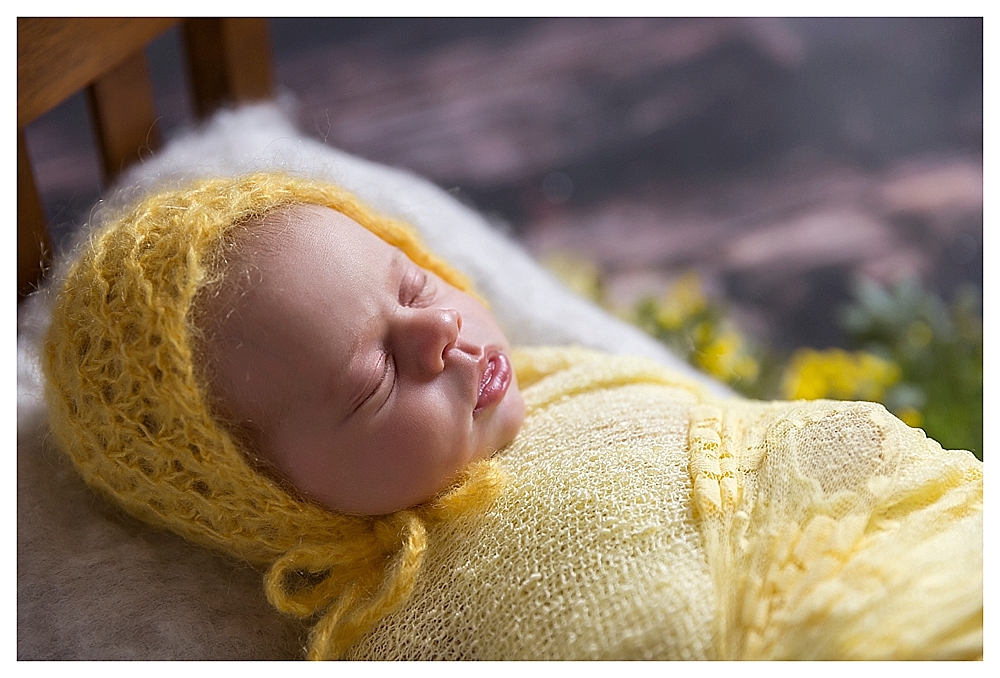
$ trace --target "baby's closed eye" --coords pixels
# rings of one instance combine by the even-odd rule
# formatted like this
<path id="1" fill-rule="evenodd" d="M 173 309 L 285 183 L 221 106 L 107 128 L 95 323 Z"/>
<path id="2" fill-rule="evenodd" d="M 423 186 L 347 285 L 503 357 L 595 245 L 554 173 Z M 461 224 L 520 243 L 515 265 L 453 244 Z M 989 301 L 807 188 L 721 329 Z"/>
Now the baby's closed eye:
<path id="1" fill-rule="evenodd" d="M 371 380 L 363 392 L 364 396 L 351 411 L 351 415 L 377 402 L 374 412 L 381 410 L 391 393 L 394 380 L 393 373 L 392 360 L 388 353 L 383 352 L 374 373 L 378 375 Z M 385 392 L 385 397 L 380 400 L 377 396 L 381 392 Z"/>

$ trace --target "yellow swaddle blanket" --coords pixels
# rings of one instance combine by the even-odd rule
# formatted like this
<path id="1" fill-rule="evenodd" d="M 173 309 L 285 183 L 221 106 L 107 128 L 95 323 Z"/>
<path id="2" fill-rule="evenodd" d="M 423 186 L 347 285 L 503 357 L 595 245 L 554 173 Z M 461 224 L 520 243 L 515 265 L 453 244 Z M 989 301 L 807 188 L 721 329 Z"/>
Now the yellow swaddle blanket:
<path id="1" fill-rule="evenodd" d="M 982 656 L 982 464 L 969 453 L 945 451 L 874 404 L 819 401 L 776 403 L 713 399 L 698 386 L 650 362 L 574 349 L 532 349 L 519 351 L 514 361 L 529 411 L 523 428 L 514 442 L 494 459 L 508 477 L 504 491 L 489 509 L 430 526 L 424 565 L 410 599 L 349 650 L 346 659 L 432 659 L 964 658 Z"/>

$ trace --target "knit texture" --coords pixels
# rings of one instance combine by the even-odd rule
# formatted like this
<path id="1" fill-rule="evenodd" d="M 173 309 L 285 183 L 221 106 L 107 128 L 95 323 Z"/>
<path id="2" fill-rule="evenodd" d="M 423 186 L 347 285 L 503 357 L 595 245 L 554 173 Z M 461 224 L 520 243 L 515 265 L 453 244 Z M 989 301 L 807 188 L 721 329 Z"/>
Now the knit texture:
<path id="1" fill-rule="evenodd" d="M 156 193 L 106 220 L 80 248 L 59 289 L 42 359 L 52 431 L 88 484 L 138 518 L 255 565 L 270 567 L 266 579 L 267 598 L 281 611 L 303 617 L 322 613 L 311 638 L 310 657 L 336 657 L 374 622 L 405 599 L 413 585 L 426 548 L 426 525 L 477 505 L 497 492 L 498 476 L 488 463 L 472 467 L 456 488 L 425 507 L 378 518 L 337 515 L 295 497 L 251 467 L 244 451 L 211 414 L 206 387 L 192 357 L 198 330 L 191 315 L 197 294 L 222 276 L 234 227 L 291 204 L 324 205 L 347 215 L 456 287 L 469 289 L 465 278 L 425 249 L 410 226 L 380 216 L 338 187 L 281 174 L 256 174 L 233 179 L 213 179 Z"/>
<path id="2" fill-rule="evenodd" d="M 694 511 L 700 525 L 718 599 L 717 647 L 720 658 L 748 659 L 980 659 L 983 651 L 983 465 L 969 452 L 944 450 L 917 429 L 912 430 L 876 403 L 820 401 L 777 403 L 717 401 L 693 409 L 689 437 Z"/>
<path id="3" fill-rule="evenodd" d="M 967 452 L 948 452 L 873 404 L 822 401 L 769 403 L 713 399 L 697 386 L 648 361 L 606 356 L 578 349 L 535 349 L 517 352 L 515 363 L 528 411 L 522 432 L 496 459 L 507 479 L 503 494 L 485 510 L 430 526 L 424 568 L 409 600 L 346 654 L 351 659 L 574 659 L 973 658 L 982 655 L 982 464 Z"/>

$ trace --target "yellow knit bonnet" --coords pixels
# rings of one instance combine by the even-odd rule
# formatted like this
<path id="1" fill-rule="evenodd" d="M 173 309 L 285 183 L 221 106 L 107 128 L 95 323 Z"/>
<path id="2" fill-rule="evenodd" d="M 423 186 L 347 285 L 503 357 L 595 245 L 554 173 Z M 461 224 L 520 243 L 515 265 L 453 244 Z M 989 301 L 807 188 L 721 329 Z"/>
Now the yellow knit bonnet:
<path id="1" fill-rule="evenodd" d="M 383 616 L 400 605 L 411 592 L 426 544 L 426 523 L 450 516 L 495 495 L 498 479 L 489 462 L 470 468 L 463 482 L 424 506 L 379 517 L 339 515 L 297 498 L 251 466 L 238 442 L 213 416 L 193 351 L 198 330 L 191 316 L 197 293 L 223 275 L 231 229 L 293 204 L 320 204 L 347 215 L 459 289 L 469 290 L 469 281 L 424 247 L 411 227 L 373 212 L 349 193 L 333 185 L 276 173 L 260 173 L 239 177 L 202 180 L 179 189 L 156 192 L 112 216 L 84 242 L 59 286 L 43 359 L 52 430 L 88 484 L 143 521 L 169 529 L 190 540 L 269 569 L 264 582 L 268 598 L 277 609 L 303 618 L 322 613 L 310 636 L 309 658 L 336 658 Z"/>

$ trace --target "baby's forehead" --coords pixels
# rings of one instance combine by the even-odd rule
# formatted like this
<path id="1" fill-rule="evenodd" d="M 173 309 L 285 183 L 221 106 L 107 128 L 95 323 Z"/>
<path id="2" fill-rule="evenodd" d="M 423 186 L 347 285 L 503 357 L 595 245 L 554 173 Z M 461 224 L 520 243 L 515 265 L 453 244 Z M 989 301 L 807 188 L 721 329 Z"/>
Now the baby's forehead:
<path id="1" fill-rule="evenodd" d="M 282 207 L 245 224 L 225 270 L 228 303 L 218 310 L 229 313 L 225 306 L 253 307 L 254 311 L 266 308 L 271 311 L 270 318 L 280 318 L 282 308 L 306 306 L 320 313 L 332 303 L 349 304 L 358 299 L 362 301 L 373 289 L 384 294 L 403 276 L 410 259 L 403 252 L 343 213 L 320 205 L 296 204 Z"/>
<path id="2" fill-rule="evenodd" d="M 277 207 L 260 216 L 255 216 L 234 228 L 234 241 L 244 250 L 254 251 L 253 245 L 259 245 L 268 250 L 291 245 L 295 243 L 294 233 L 299 230 L 328 229 L 336 229 L 341 222 L 350 218 L 333 209 L 322 205 L 293 203 Z"/>
<path id="3" fill-rule="evenodd" d="M 304 220 L 310 217 L 318 218 L 344 216 L 342 213 L 328 206 L 310 203 L 290 203 L 276 207 L 260 218 L 260 222 L 278 223 L 289 220 Z"/>
<path id="4" fill-rule="evenodd" d="M 294 203 L 276 208 L 261 216 L 248 221 L 237 236 L 251 253 L 256 249 L 264 252 L 299 251 L 304 247 L 311 253 L 324 246 L 362 244 L 374 250 L 382 246 L 392 247 L 369 229 L 348 215 L 325 205 Z M 259 248 L 251 247 L 259 244 Z"/>
<path id="5" fill-rule="evenodd" d="M 328 207 L 310 204 L 288 204 L 233 225 L 220 252 L 218 270 L 218 292 L 234 291 L 241 295 L 257 289 L 265 282 L 276 277 L 283 278 L 293 274 L 297 268 L 313 266 L 313 259 L 324 258 L 327 266 L 335 264 L 329 253 L 343 246 L 340 241 L 351 228 L 367 231 L 348 217 Z"/>

